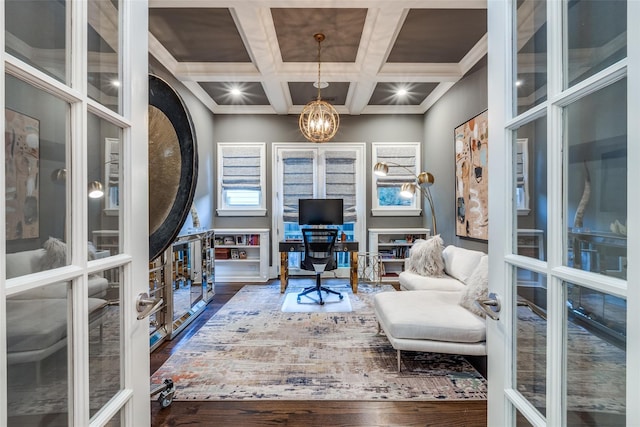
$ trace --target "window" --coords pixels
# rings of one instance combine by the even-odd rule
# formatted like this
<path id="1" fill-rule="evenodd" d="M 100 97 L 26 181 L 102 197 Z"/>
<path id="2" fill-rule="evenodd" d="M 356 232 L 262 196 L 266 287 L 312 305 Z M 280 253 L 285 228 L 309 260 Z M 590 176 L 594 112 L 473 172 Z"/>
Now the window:
<path id="1" fill-rule="evenodd" d="M 379 162 L 385 162 L 388 166 L 388 176 L 379 176 L 372 174 L 374 181 L 372 187 L 372 216 L 415 216 L 420 215 L 420 196 L 412 199 L 407 199 L 400 196 L 400 189 L 403 183 L 414 182 L 420 170 L 420 142 L 412 143 L 372 143 L 372 167 Z"/>
<path id="2" fill-rule="evenodd" d="M 312 146 L 308 144 L 286 143 L 274 144 L 274 205 L 273 209 L 274 225 L 277 240 L 302 239 L 298 218 L 298 200 L 306 198 L 331 198 L 343 200 L 344 225 L 336 226 L 340 232 L 344 232 L 347 240 L 363 242 L 366 234 L 365 222 L 361 214 L 366 203 L 364 193 L 356 190 L 365 186 L 363 177 L 365 145 L 361 143 L 326 143 L 319 146 Z M 337 255 L 338 266 L 337 277 L 349 277 L 349 252 L 344 252 Z M 289 257 L 290 274 L 306 274 L 297 270 L 300 259 L 299 254 L 293 252 Z"/>
<path id="3" fill-rule="evenodd" d="M 529 205 L 528 178 L 528 138 L 518 138 L 517 140 L 515 153 L 516 193 L 516 199 L 515 199 L 518 215 L 526 215 L 530 212 Z"/>
<path id="4" fill-rule="evenodd" d="M 264 216 L 266 212 L 266 206 L 264 190 L 265 172 L 265 153 L 266 147 L 265 143 L 218 143 L 218 204 L 217 213 L 221 216 Z"/>

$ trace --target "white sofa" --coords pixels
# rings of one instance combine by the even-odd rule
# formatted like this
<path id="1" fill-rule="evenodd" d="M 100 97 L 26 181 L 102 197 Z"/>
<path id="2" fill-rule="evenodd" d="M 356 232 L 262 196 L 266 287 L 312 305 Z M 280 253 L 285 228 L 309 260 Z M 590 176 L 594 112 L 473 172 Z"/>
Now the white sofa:
<path id="1" fill-rule="evenodd" d="M 480 309 L 472 305 L 476 297 L 486 292 L 488 269 L 488 256 L 482 252 L 470 250 L 451 245 L 445 248 L 442 253 L 445 268 L 443 277 L 423 276 L 414 272 L 404 271 L 399 276 L 401 292 L 383 292 L 374 296 L 374 310 L 379 326 L 379 332 L 383 331 L 397 352 L 398 371 L 401 371 L 401 351 L 418 351 L 481 356 L 486 355 L 486 329 L 485 320 Z M 464 297 L 464 306 L 459 304 Z"/>
<path id="2" fill-rule="evenodd" d="M 7 356 L 9 364 L 35 362 L 37 381 L 40 377 L 40 362 L 47 357 L 65 346 L 68 329 L 69 302 L 68 298 L 69 282 L 62 282 L 8 296 L 6 303 L 7 335 Z M 8 279 L 41 271 L 47 252 L 44 248 L 6 254 L 6 273 Z M 105 298 L 108 286 L 108 280 L 98 274 L 89 276 L 88 287 L 88 305 L 90 326 L 102 326 L 102 310 L 107 304 Z"/>

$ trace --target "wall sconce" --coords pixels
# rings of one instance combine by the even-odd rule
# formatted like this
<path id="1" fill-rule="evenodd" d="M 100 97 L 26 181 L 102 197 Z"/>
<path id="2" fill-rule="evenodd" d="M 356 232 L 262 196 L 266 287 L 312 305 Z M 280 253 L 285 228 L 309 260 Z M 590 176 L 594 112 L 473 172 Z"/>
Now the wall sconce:
<path id="1" fill-rule="evenodd" d="M 435 178 L 431 173 L 422 171 L 417 176 L 409 169 L 399 164 L 392 162 L 379 162 L 374 165 L 374 174 L 378 176 L 387 176 L 389 171 L 389 164 L 399 167 L 407 171 L 416 178 L 414 182 L 402 183 L 400 191 L 400 196 L 406 198 L 412 198 L 418 192 L 426 198 L 430 206 L 432 223 L 432 229 L 433 235 L 437 235 L 437 225 L 433 200 L 429 189 L 435 182 Z"/>
<path id="2" fill-rule="evenodd" d="M 89 183 L 88 190 L 88 197 L 91 198 L 96 199 L 100 198 L 104 196 L 104 190 L 103 185 L 101 182 L 97 181 L 91 181 L 93 182 Z"/>

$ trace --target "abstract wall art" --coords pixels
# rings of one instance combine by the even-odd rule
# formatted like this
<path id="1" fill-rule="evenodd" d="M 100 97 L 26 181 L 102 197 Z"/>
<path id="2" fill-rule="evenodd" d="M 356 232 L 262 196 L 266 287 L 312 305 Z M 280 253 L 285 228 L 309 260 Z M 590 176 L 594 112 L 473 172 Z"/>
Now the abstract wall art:
<path id="1" fill-rule="evenodd" d="M 487 110 L 485 111 L 455 128 L 454 132 L 455 150 L 455 194 L 456 236 L 488 241 L 488 134 Z"/>
<path id="2" fill-rule="evenodd" d="M 6 240 L 13 240 L 39 237 L 39 130 L 39 121 L 33 118 L 9 109 L 5 109 L 5 176 L 6 198 Z"/>

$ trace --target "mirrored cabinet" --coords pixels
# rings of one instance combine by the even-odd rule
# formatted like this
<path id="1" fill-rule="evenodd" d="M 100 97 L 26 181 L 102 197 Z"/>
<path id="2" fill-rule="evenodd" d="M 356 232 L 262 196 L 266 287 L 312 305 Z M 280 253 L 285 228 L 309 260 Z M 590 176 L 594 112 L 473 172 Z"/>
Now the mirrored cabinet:
<path id="1" fill-rule="evenodd" d="M 149 276 L 149 297 L 156 299 L 162 298 L 163 303 L 150 317 L 150 346 L 152 351 L 165 340 L 173 338 L 202 312 L 215 293 L 214 276 L 214 254 L 212 244 L 213 230 L 203 232 L 180 236 L 175 241 L 166 251 L 150 263 Z"/>

